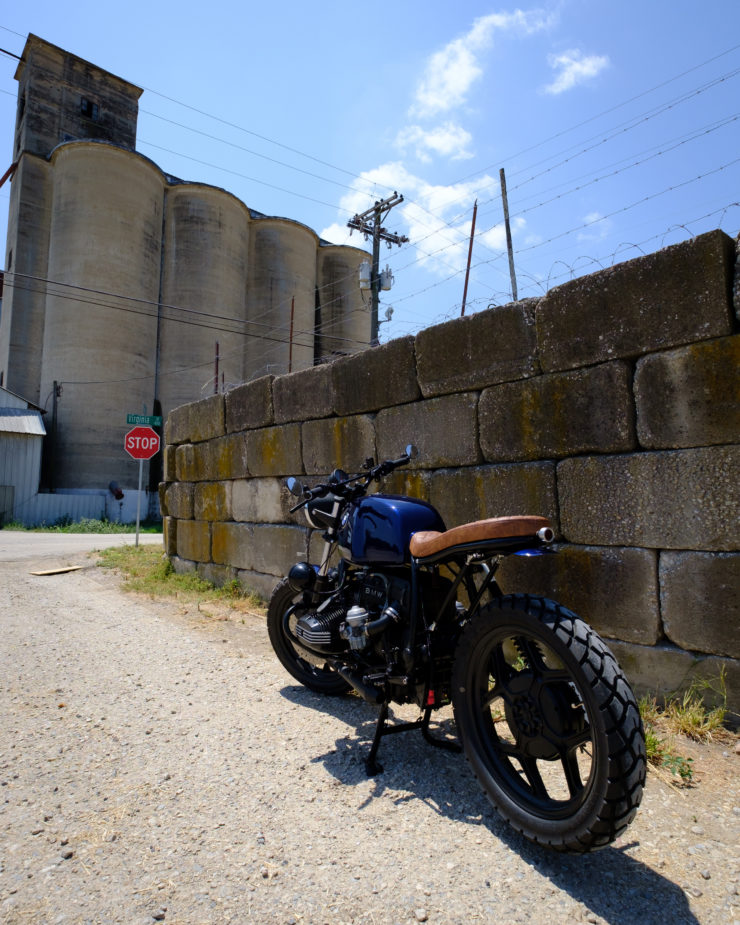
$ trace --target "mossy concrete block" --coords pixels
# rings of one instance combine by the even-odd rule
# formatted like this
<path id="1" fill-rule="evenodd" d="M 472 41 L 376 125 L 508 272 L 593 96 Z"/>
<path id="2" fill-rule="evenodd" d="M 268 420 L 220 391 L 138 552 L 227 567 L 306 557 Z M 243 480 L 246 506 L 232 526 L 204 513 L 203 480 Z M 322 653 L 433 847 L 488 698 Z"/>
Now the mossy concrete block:
<path id="1" fill-rule="evenodd" d="M 555 371 L 587 366 L 617 358 L 630 358 L 696 341 L 726 336 L 732 332 L 732 285 L 734 261 L 734 241 L 721 231 L 712 231 L 691 240 L 581 278 L 550 290 L 540 301 L 536 310 L 539 356 L 543 371 Z"/>
<path id="2" fill-rule="evenodd" d="M 654 645 L 662 637 L 657 576 L 657 553 L 653 550 L 618 547 L 586 547 L 566 545 L 556 549 L 556 554 L 531 557 L 509 556 L 501 564 L 497 577 L 504 592 L 524 592 L 552 598 L 572 610 L 602 635 L 645 645 Z"/>
<path id="3" fill-rule="evenodd" d="M 211 560 L 211 539 L 210 526 L 209 522 L 190 520 L 178 520 L 177 529 L 177 553 L 179 557 L 197 562 L 207 562 Z"/>
<path id="4" fill-rule="evenodd" d="M 165 516 L 163 519 L 163 541 L 165 553 L 168 557 L 177 556 L 177 519 L 173 516 Z"/>
<path id="5" fill-rule="evenodd" d="M 738 321 L 740 321 L 740 234 L 738 234 L 735 240 L 736 257 L 735 268 L 735 275 L 733 291 L 733 302 L 736 316 Z"/>
<path id="6" fill-rule="evenodd" d="M 415 444 L 420 453 L 413 463 L 417 468 L 430 469 L 448 466 L 469 466 L 480 462 L 480 454 L 477 437 L 477 417 L 478 393 L 461 393 L 385 409 L 378 414 L 375 420 L 377 453 L 379 459 L 396 458 L 402 454 L 407 444 Z"/>
<path id="7" fill-rule="evenodd" d="M 165 494 L 165 505 L 167 514 L 175 518 L 186 520 L 194 518 L 194 484 L 187 482 L 175 482 L 167 487 Z"/>
<path id="8" fill-rule="evenodd" d="M 390 406 L 414 401 L 419 398 L 420 392 L 417 380 L 413 337 L 406 337 L 393 340 L 385 344 L 336 361 L 331 364 L 335 402 L 335 412 L 341 416 L 379 410 Z"/>
<path id="9" fill-rule="evenodd" d="M 208 465 L 209 447 L 208 443 L 197 444 L 187 443 L 176 447 L 176 476 L 178 481 L 186 481 L 195 482 L 206 480 L 208 476 Z"/>
<path id="10" fill-rule="evenodd" d="M 714 553 L 691 551 L 663 551 L 660 556 L 660 567 L 659 571 L 662 617 L 666 635 L 671 641 L 682 648 L 715 655 L 740 658 L 740 553 Z"/>
<path id="11" fill-rule="evenodd" d="M 219 565 L 212 563 L 198 563 L 196 570 L 199 577 L 203 580 L 208 582 L 218 588 L 222 587 L 237 578 L 237 569 L 229 566 Z"/>
<path id="12" fill-rule="evenodd" d="M 190 441 L 190 404 L 185 404 L 171 410 L 165 421 L 164 432 L 164 441 L 166 445 L 171 445 L 175 446 Z"/>
<path id="13" fill-rule="evenodd" d="M 209 441 L 203 447 L 203 475 L 205 479 L 215 481 L 242 478 L 248 476 L 247 441 L 246 433 L 235 433 Z"/>
<path id="14" fill-rule="evenodd" d="M 173 445 L 168 445 L 164 447 L 163 456 L 163 480 L 166 482 L 173 482 L 176 478 L 176 447 Z"/>
<path id="15" fill-rule="evenodd" d="M 637 697 L 650 694 L 662 699 L 681 694 L 695 682 L 708 681 L 718 686 L 720 675 L 724 674 L 730 722 L 737 724 L 740 712 L 740 660 L 710 656 L 700 656 L 666 643 L 653 646 L 644 646 L 610 639 L 606 641 L 626 675 Z M 710 690 L 703 690 L 708 707 L 718 702 Z"/>
<path id="16" fill-rule="evenodd" d="M 620 545 L 669 549 L 695 549 L 711 551 L 733 551 L 737 545 L 737 525 L 740 520 L 740 445 L 598 457 L 583 457 L 563 460 L 556 469 L 562 531 L 565 538 L 574 543 L 589 545 Z"/>
<path id="17" fill-rule="evenodd" d="M 206 482 L 195 485 L 194 490 L 194 519 L 212 522 L 219 521 L 228 521 L 232 519 L 231 506 L 232 484 L 229 480 L 224 482 Z"/>
<path id="18" fill-rule="evenodd" d="M 296 518 L 296 514 L 290 515 L 289 508 L 298 501 L 289 493 L 284 480 L 275 478 L 254 478 L 234 481 L 232 492 L 232 509 L 233 519 L 237 521 L 257 523 L 277 523 L 288 522 Z"/>
<path id="19" fill-rule="evenodd" d="M 284 577 L 295 562 L 305 560 L 307 536 L 307 528 L 283 525 L 256 524 L 253 528 L 253 570 Z"/>
<path id="20" fill-rule="evenodd" d="M 239 569 L 252 569 L 254 561 L 254 526 L 247 523 L 214 523 L 212 529 L 213 534 L 212 553 L 213 562 L 220 565 L 227 565 Z"/>
<path id="21" fill-rule="evenodd" d="M 372 418 L 366 415 L 353 415 L 355 416 L 308 421 L 302 425 L 303 464 L 306 473 L 311 475 L 327 473 L 338 467 L 350 472 L 359 471 L 367 458 L 375 456 L 375 430 Z"/>
<path id="22" fill-rule="evenodd" d="M 164 482 L 160 482 L 157 489 L 160 513 L 162 517 L 166 516 L 168 513 L 166 502 L 166 491 L 169 483 Z"/>
<path id="23" fill-rule="evenodd" d="M 302 472 L 301 435 L 301 424 L 293 423 L 247 432 L 247 456 L 250 474 L 257 477 L 266 476 L 295 475 Z"/>
<path id="24" fill-rule="evenodd" d="M 225 431 L 224 406 L 224 395 L 218 394 L 202 400 L 181 406 L 170 412 L 165 425 L 165 444 L 180 444 L 188 442 L 196 443 L 223 435 Z"/>
<path id="25" fill-rule="evenodd" d="M 195 561 L 185 559 L 176 555 L 170 556 L 170 561 L 174 571 L 177 574 L 191 574 L 196 572 L 197 564 Z"/>
<path id="26" fill-rule="evenodd" d="M 559 530 L 555 489 L 555 464 L 550 462 L 483 466 L 458 469 L 440 470 L 432 474 L 429 500 L 440 512 L 448 528 L 464 523 L 498 516 L 536 515 L 548 517 L 556 534 Z"/>
<path id="27" fill-rule="evenodd" d="M 489 309 L 425 329 L 417 334 L 415 344 L 418 380 L 424 397 L 481 389 L 493 384 L 533 376 L 539 372 L 534 315 L 537 300 L 531 299 Z"/>
<path id="28" fill-rule="evenodd" d="M 642 358 L 637 364 L 634 383 L 638 439 L 643 448 L 666 449 L 738 442 L 740 432 L 740 335 L 696 344 Z"/>
<path id="29" fill-rule="evenodd" d="M 265 376 L 240 386 L 225 394 L 225 419 L 226 431 L 230 433 L 269 426 L 274 423 L 272 391 L 273 376 Z"/>
<path id="30" fill-rule="evenodd" d="M 238 569 L 235 576 L 243 588 L 255 594 L 265 601 L 269 600 L 274 589 L 279 582 L 280 577 L 270 574 L 266 574 L 249 570 L 244 570 Z"/>
<path id="31" fill-rule="evenodd" d="M 430 501 L 431 495 L 432 473 L 428 471 L 411 469 L 405 467 L 396 470 L 381 481 L 378 491 L 388 494 L 393 494 Z"/>
<path id="32" fill-rule="evenodd" d="M 334 393 L 331 365 L 325 364 L 278 377 L 274 380 L 272 388 L 275 420 L 277 424 L 289 422 L 328 417 L 334 412 Z"/>
<path id="33" fill-rule="evenodd" d="M 191 405 L 190 436 L 192 442 L 197 443 L 221 436 L 226 433 L 225 425 L 224 394 L 216 394 Z"/>
<path id="34" fill-rule="evenodd" d="M 485 459 L 494 462 L 559 458 L 589 452 L 621 452 L 636 449 L 633 405 L 631 390 L 632 374 L 629 366 L 622 362 L 614 362 L 583 370 L 541 376 L 531 379 L 497 385 L 484 391 L 480 397 L 479 412 L 480 443 Z"/>

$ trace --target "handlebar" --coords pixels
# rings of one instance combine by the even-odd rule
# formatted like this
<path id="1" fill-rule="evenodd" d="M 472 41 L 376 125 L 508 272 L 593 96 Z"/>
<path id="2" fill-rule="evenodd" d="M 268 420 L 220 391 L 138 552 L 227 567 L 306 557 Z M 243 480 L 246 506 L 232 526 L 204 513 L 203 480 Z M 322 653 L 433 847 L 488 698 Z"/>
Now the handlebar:
<path id="1" fill-rule="evenodd" d="M 355 493 L 362 496 L 373 481 L 378 481 L 399 467 L 405 465 L 419 453 L 413 445 L 407 445 L 405 453 L 396 459 L 386 460 L 375 465 L 370 465 L 366 472 L 329 483 L 320 483 L 309 489 L 292 479 L 288 482 L 291 492 L 295 493 L 294 488 L 299 485 L 301 492 L 301 500 L 294 506 L 290 508 L 290 513 L 294 513 L 313 499 L 323 497 L 331 493 L 335 493 L 348 498 Z"/>

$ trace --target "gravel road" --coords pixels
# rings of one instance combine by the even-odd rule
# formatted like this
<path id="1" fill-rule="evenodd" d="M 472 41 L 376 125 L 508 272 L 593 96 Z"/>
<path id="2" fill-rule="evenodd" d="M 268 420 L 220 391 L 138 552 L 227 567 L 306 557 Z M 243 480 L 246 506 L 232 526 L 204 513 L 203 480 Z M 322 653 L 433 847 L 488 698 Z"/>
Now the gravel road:
<path id="1" fill-rule="evenodd" d="M 123 594 L 114 575 L 95 567 L 78 537 L 55 536 L 56 545 L 14 545 L 15 534 L 0 531 L 0 611 L 2 615 L 0 742 L 0 923 L 214 923 L 273 923 L 277 925 L 461 923 L 728 923 L 740 921 L 740 760 L 731 744 L 695 749 L 696 786 L 681 791 L 651 773 L 638 819 L 616 845 L 587 857 L 562 856 L 533 847 L 507 828 L 488 805 L 462 757 L 429 747 L 416 732 L 388 738 L 380 748 L 385 774 L 367 780 L 362 762 L 374 725 L 375 710 L 356 698 L 324 699 L 295 685 L 269 651 L 263 619 Z M 38 577 L 29 573 L 59 564 L 84 564 L 80 571 Z"/>

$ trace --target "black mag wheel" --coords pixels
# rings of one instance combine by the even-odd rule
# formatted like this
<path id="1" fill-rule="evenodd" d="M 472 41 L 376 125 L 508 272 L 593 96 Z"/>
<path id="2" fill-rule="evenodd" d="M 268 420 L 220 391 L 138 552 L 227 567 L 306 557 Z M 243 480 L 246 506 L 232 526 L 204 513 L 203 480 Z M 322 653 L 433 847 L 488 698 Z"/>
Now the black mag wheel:
<path id="1" fill-rule="evenodd" d="M 287 619 L 290 628 L 294 629 L 296 623 L 302 612 L 301 603 L 303 595 L 290 588 L 287 579 L 283 579 L 275 588 L 270 599 L 267 616 L 268 635 L 273 648 L 281 663 L 292 676 L 302 684 L 313 691 L 330 695 L 341 695 L 350 690 L 350 686 L 333 670 L 326 664 L 325 660 L 296 648 L 286 633 L 284 627 L 284 619 L 287 612 L 292 609 Z"/>
<path id="2" fill-rule="evenodd" d="M 452 689 L 455 718 L 466 756 L 491 802 L 509 823 L 531 841 L 559 850 L 581 853 L 609 845 L 629 825 L 640 803 L 646 770 L 644 734 L 635 698 L 616 660 L 599 636 L 580 617 L 549 599 L 510 594 L 486 606 L 465 628 L 455 654 Z"/>

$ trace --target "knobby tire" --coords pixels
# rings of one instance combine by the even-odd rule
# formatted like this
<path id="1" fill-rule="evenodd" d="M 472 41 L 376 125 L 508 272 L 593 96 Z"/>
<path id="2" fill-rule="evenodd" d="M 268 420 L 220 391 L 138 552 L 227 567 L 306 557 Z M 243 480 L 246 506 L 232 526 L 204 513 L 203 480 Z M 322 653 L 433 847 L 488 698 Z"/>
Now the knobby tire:
<path id="1" fill-rule="evenodd" d="M 646 770 L 644 734 L 636 700 L 612 653 L 594 630 L 570 610 L 546 598 L 515 594 L 505 596 L 485 606 L 466 626 L 456 649 L 452 689 L 456 722 L 466 757 L 489 799 L 503 818 L 529 840 L 562 851 L 581 853 L 604 847 L 615 840 L 634 818 L 641 799 Z"/>

